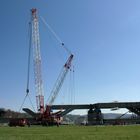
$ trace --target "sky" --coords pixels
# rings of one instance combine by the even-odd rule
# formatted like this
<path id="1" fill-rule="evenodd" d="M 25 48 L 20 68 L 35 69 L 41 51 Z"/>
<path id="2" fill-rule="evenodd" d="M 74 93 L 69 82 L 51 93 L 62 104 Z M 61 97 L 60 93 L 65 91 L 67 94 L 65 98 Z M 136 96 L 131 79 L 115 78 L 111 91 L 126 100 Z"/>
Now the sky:
<path id="1" fill-rule="evenodd" d="M 74 55 L 74 59 L 73 64 L 75 69 L 73 79 L 74 87 L 73 91 L 76 91 L 69 96 L 68 89 L 71 74 L 69 74 L 54 104 L 67 104 L 71 103 L 70 100 L 77 104 L 91 104 L 101 102 L 109 102 L 118 101 L 123 102 L 136 101 L 140 101 L 140 7 L 139 9 L 140 1 L 138 0 L 61 0 L 5 0 L 0 0 L 0 107 L 9 108 L 17 111 L 20 107 L 26 94 L 27 74 L 27 62 L 29 43 L 29 30 L 28 26 L 31 16 L 30 10 L 33 8 L 37 8 L 39 17 L 42 17 L 43 17 L 59 37 L 71 51 Z M 46 26 L 43 23 L 40 18 L 39 19 L 39 24 L 41 48 L 42 64 L 42 71 L 44 86 L 44 90 L 45 102 L 61 69 L 68 57 L 68 55 Z M 30 75 L 31 75 L 30 82 L 30 96 L 35 107 L 36 105 L 36 101 L 35 96 L 34 85 L 33 66 L 31 66 Z M 28 99 L 24 105 L 25 107 L 30 106 Z"/>

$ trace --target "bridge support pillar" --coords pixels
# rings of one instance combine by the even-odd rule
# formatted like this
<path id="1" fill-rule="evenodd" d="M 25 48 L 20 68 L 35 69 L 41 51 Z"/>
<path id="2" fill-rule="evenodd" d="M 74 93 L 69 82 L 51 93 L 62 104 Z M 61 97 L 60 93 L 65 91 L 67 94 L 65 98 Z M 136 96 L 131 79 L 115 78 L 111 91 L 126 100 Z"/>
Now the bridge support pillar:
<path id="1" fill-rule="evenodd" d="M 90 108 L 88 112 L 88 125 L 99 125 L 103 124 L 103 119 L 102 115 L 101 110 L 100 108 L 96 108 L 94 109 Z"/>

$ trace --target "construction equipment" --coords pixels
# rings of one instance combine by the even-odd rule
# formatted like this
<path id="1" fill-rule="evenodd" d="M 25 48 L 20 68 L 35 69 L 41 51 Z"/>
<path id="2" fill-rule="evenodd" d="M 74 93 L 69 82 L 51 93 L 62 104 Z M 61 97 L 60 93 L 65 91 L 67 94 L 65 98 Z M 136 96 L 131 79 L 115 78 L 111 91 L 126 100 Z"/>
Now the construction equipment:
<path id="1" fill-rule="evenodd" d="M 41 69 L 41 59 L 40 46 L 39 31 L 38 19 L 37 14 L 37 9 L 32 9 L 31 11 L 32 15 L 31 22 L 32 38 L 33 54 L 34 70 L 35 86 L 36 96 L 37 106 L 37 110 L 42 114 L 44 111 L 44 103 L 43 88 L 42 74 Z"/>
<path id="2" fill-rule="evenodd" d="M 73 55 L 71 54 L 67 61 L 63 67 L 63 68 L 60 74 L 59 75 L 59 76 L 50 95 L 49 97 L 49 101 L 47 105 L 46 103 L 46 107 L 45 110 L 43 114 L 43 123 L 45 120 L 45 124 L 47 122 L 51 122 L 49 123 L 53 122 L 50 120 L 54 120 L 56 124 L 60 123 L 61 119 L 60 112 L 61 114 L 61 111 L 55 112 L 57 113 L 52 113 L 51 110 L 51 106 L 56 98 L 59 92 L 59 91 L 61 88 L 67 74 L 69 69 L 70 69 L 72 60 L 73 59 Z"/>
<path id="3" fill-rule="evenodd" d="M 0 108 L 0 117 L 3 116 L 6 112 L 7 111 L 3 108 Z"/>
<path id="4" fill-rule="evenodd" d="M 9 124 L 8 124 L 10 127 L 15 126 L 19 126 L 23 127 L 27 124 L 27 120 L 23 118 L 13 118 L 9 120 Z"/>
<path id="5" fill-rule="evenodd" d="M 57 125 L 60 123 L 61 119 L 60 115 L 61 111 L 60 111 L 53 113 L 51 110 L 51 106 L 56 98 L 62 86 L 64 81 L 67 74 L 70 69 L 72 60 L 73 60 L 73 54 L 70 53 L 70 55 L 68 59 L 64 65 L 61 72 L 60 73 L 54 86 L 49 97 L 47 104 L 44 107 L 44 97 L 43 84 L 41 66 L 41 56 L 40 47 L 39 30 L 39 26 L 37 14 L 37 9 L 31 9 L 31 30 L 31 40 L 32 40 L 30 44 L 32 46 L 33 50 L 33 58 L 34 68 L 35 86 L 36 95 L 37 107 L 37 114 L 34 113 L 34 112 L 27 108 L 24 108 L 23 110 L 28 113 L 34 116 L 39 123 L 43 125 L 50 125 L 57 124 Z M 29 93 L 29 68 L 28 69 L 28 73 L 27 88 L 26 92 Z M 30 52 L 31 52 L 29 48 L 29 58 L 30 60 Z M 62 43 L 62 46 L 64 46 L 64 43 Z M 28 63 L 28 68 L 29 66 L 30 68 L 29 64 L 31 63 Z M 65 46 L 64 49 L 66 49 Z M 27 61 L 29 62 L 31 61 Z"/>

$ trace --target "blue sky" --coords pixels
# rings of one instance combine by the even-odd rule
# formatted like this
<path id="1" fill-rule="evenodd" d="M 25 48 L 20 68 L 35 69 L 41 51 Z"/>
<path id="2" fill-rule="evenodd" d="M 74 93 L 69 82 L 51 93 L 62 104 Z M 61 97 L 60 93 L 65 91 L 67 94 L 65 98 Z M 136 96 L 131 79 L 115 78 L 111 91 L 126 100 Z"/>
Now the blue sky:
<path id="1" fill-rule="evenodd" d="M 11 0 L 0 0 L 0 67 L 0 107 L 3 107 L 18 110 L 25 96 L 26 85 L 28 46 L 28 23 L 30 19 L 30 9 L 34 7 L 38 9 L 39 13 L 49 24 L 57 34 L 65 43 L 68 48 L 73 52 L 75 57 L 74 61 L 75 71 L 75 103 L 80 104 L 102 102 L 123 101 L 139 101 L 140 97 L 140 7 L 139 9 L 140 1 L 138 0 L 62 0 Z M 42 22 L 39 20 L 40 30 L 40 37 L 42 57 L 42 69 L 43 76 L 45 97 L 47 97 L 58 75 L 60 70 L 68 56 Z M 31 67 L 31 79 L 30 83 L 31 97 L 35 107 L 35 99 L 33 74 L 33 70 Z M 55 103 L 70 103 L 68 98 L 63 101 L 63 98 L 71 97 L 68 94 L 60 93 Z M 68 77 L 61 92 L 66 92 L 67 89 L 64 87 L 68 85 Z M 29 105 L 28 100 L 26 105 Z"/>

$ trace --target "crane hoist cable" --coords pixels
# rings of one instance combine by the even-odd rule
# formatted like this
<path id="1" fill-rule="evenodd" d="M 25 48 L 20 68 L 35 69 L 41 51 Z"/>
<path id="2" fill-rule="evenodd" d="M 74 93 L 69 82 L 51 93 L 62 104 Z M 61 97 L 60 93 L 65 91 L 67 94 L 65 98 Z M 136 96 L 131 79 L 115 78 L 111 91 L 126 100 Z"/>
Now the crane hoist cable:
<path id="1" fill-rule="evenodd" d="M 29 95 L 30 94 L 26 92 L 26 94 L 22 103 L 20 107 L 19 112 L 20 112 L 28 96 L 28 98 L 30 103 L 35 113 L 35 109 L 33 105 L 33 104 Z"/>
<path id="2" fill-rule="evenodd" d="M 70 102 L 69 100 L 70 104 L 74 104 L 75 98 L 75 84 L 74 86 L 75 82 L 74 79 L 75 81 L 74 74 L 74 66 L 71 66 L 70 72 L 70 76 L 69 80 L 70 84 L 68 85 L 70 85 L 69 89 L 69 93 L 70 97 L 69 96 Z"/>
<path id="3" fill-rule="evenodd" d="M 69 104 L 71 104 L 72 97 L 72 93 L 71 90 L 72 92 L 72 87 L 71 83 L 72 79 L 71 76 L 72 78 L 71 74 L 72 76 L 71 72 L 71 68 L 69 72 L 68 85 L 69 85 L 68 88 L 68 94 Z"/>
<path id="4" fill-rule="evenodd" d="M 54 36 L 56 39 L 66 51 L 68 54 L 71 54 L 71 51 L 66 47 L 64 43 L 60 38 L 51 27 L 41 15 L 40 17 L 44 24 L 50 31 Z"/>
<path id="5" fill-rule="evenodd" d="M 31 22 L 29 22 L 29 48 L 28 61 L 27 75 L 27 86 L 26 91 L 27 95 L 29 92 L 29 88 L 30 74 L 30 61 L 31 53 L 32 39 L 32 33 Z"/>
<path id="6" fill-rule="evenodd" d="M 32 39 L 31 41 L 32 37 L 32 36 L 31 32 L 32 34 L 31 22 L 29 22 L 29 29 L 28 33 L 29 39 L 29 49 L 28 58 L 27 62 L 28 60 L 27 73 L 27 81 L 26 94 L 22 103 L 20 107 L 19 112 L 20 112 L 24 104 L 24 102 L 25 102 L 27 97 L 28 97 L 32 107 L 35 112 L 35 109 L 32 102 L 30 97 L 29 94 L 30 90 L 29 92 L 29 88 L 30 74 L 30 61 L 31 53 Z"/>
<path id="7" fill-rule="evenodd" d="M 73 99 L 74 97 L 73 101 L 74 105 L 75 103 L 75 92 L 76 94 L 75 89 L 75 68 L 73 64 L 73 71 L 72 69 L 73 75 L 72 79 L 73 87 L 73 91 L 72 91 L 74 95 Z"/>

